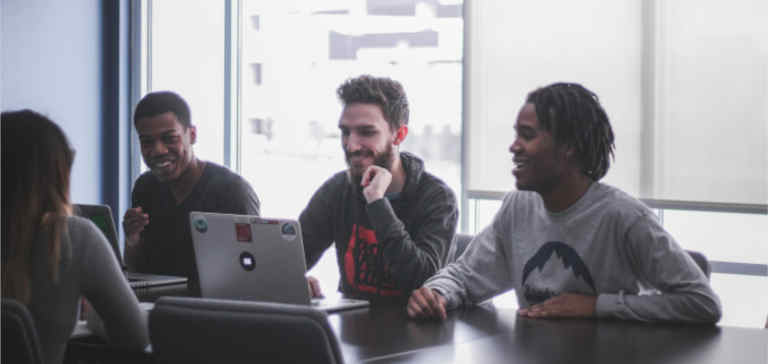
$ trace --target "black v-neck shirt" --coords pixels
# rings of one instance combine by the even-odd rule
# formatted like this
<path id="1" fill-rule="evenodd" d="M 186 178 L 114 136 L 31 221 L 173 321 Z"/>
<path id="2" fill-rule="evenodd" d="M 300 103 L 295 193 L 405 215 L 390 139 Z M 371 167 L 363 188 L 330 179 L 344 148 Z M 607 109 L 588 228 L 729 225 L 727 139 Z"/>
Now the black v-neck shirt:
<path id="1" fill-rule="evenodd" d="M 203 173 L 191 192 L 181 203 L 177 204 L 168 184 L 161 182 L 150 172 L 143 173 L 136 182 L 133 191 L 133 207 L 141 206 L 143 211 L 149 215 L 149 223 L 141 234 L 142 244 L 137 253 L 136 264 L 138 272 L 180 276 L 187 277 L 190 281 L 190 287 L 197 287 L 198 275 L 190 230 L 189 213 L 193 211 L 259 215 L 260 211 L 259 199 L 247 181 L 227 168 L 207 161 Z"/>

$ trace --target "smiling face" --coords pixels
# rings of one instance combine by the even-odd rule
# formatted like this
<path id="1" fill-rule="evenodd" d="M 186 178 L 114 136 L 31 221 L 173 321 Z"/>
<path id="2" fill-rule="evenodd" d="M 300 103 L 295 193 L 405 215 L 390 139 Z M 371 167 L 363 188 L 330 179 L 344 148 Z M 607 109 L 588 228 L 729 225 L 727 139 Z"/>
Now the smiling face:
<path id="1" fill-rule="evenodd" d="M 338 125 L 342 135 L 342 144 L 350 175 L 354 180 L 359 181 L 367 168 L 372 165 L 377 165 L 390 170 L 395 157 L 394 149 L 396 134 L 391 130 L 378 105 L 374 104 L 356 103 L 345 106 Z"/>
<path id="2" fill-rule="evenodd" d="M 158 115 L 138 119 L 135 124 L 140 142 L 142 155 L 145 163 L 152 173 L 162 182 L 175 181 L 186 171 L 194 159 L 192 147 L 196 140 L 196 130 L 194 126 L 184 127 L 173 112 L 166 112 Z"/>
<path id="3" fill-rule="evenodd" d="M 544 193 L 554 190 L 564 179 L 569 168 L 565 149 L 557 146 L 551 133 L 542 128 L 537 117 L 534 104 L 526 103 L 519 112 L 515 125 L 516 137 L 509 150 L 512 154 L 515 167 L 512 172 L 516 179 L 516 187 L 520 190 L 529 190 Z"/>

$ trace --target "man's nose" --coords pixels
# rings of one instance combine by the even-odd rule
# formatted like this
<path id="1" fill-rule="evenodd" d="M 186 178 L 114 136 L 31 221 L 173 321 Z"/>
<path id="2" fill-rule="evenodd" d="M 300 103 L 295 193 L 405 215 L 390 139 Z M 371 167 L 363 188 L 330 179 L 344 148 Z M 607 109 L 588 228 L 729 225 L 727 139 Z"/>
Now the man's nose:
<path id="1" fill-rule="evenodd" d="M 510 153 L 514 154 L 517 152 L 515 151 L 519 149 L 519 147 L 517 144 L 517 140 L 510 145 L 508 149 Z"/>
<path id="2" fill-rule="evenodd" d="M 153 143 L 150 151 L 152 156 L 153 155 L 161 155 L 165 154 L 169 151 L 168 150 L 165 144 L 160 141 L 157 141 Z"/>
<path id="3" fill-rule="evenodd" d="M 355 152 L 361 149 L 361 145 L 358 137 L 357 137 L 353 134 L 352 134 L 346 138 L 345 147 L 348 152 Z"/>

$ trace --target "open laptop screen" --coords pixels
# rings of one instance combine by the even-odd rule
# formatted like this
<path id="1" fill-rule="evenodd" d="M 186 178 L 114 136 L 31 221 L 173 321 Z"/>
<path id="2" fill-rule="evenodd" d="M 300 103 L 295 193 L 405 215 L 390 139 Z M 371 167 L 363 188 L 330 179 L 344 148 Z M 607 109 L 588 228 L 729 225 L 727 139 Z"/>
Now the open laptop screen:
<path id="1" fill-rule="evenodd" d="M 111 246 L 119 264 L 125 272 L 126 278 L 129 282 L 130 286 L 135 289 L 178 284 L 186 284 L 187 277 L 170 276 L 147 273 L 130 272 L 126 271 L 126 267 L 122 259 L 119 248 L 116 228 L 110 207 L 106 205 L 90 205 L 78 204 L 73 206 L 77 215 L 91 220 L 102 232 Z"/>
<path id="2" fill-rule="evenodd" d="M 125 268 L 119 249 L 116 226 L 112 214 L 111 208 L 107 205 L 97 205 L 75 204 L 74 206 L 74 213 L 79 216 L 86 218 L 93 222 L 102 232 L 111 246 L 116 257 L 121 267 Z"/>

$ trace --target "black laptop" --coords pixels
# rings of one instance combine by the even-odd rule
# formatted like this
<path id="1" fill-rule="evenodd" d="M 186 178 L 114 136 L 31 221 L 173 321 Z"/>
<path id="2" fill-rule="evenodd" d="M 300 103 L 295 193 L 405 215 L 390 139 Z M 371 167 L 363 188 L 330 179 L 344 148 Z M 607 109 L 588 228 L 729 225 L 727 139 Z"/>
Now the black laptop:
<path id="1" fill-rule="evenodd" d="M 103 233 L 110 244 L 130 286 L 134 289 L 181 284 L 186 284 L 188 278 L 184 277 L 132 272 L 126 271 L 126 267 L 123 261 L 118 244 L 117 232 L 110 206 L 104 205 L 96 205 L 74 204 L 74 213 L 79 216 L 86 218 L 93 222 Z"/>

